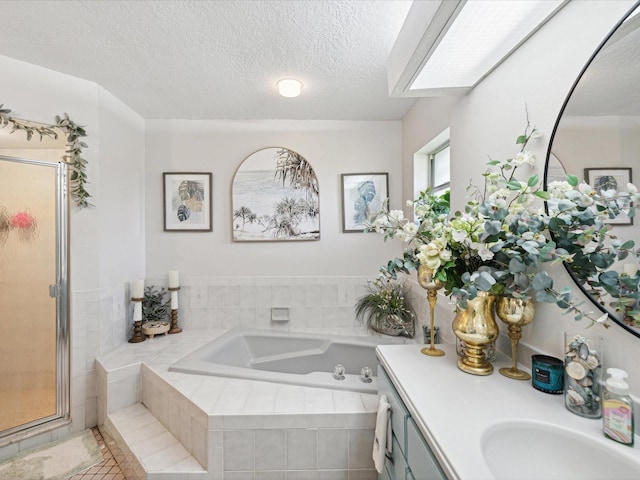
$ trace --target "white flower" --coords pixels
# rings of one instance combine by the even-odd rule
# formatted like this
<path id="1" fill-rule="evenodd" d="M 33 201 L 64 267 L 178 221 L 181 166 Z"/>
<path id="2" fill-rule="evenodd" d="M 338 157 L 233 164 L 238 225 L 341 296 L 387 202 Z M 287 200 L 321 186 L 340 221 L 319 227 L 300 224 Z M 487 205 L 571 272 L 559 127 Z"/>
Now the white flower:
<path id="1" fill-rule="evenodd" d="M 390 220 L 391 221 L 395 221 L 399 222 L 403 220 L 404 218 L 404 214 L 402 210 L 391 210 L 388 215 Z"/>
<path id="2" fill-rule="evenodd" d="M 412 200 L 408 200 L 407 199 L 406 204 L 408 207 L 412 207 L 414 203 Z"/>
<path id="3" fill-rule="evenodd" d="M 418 229 L 418 228 L 415 224 L 411 222 L 407 222 L 403 227 L 404 232 L 408 235 L 413 236 L 415 235 Z"/>
<path id="4" fill-rule="evenodd" d="M 583 182 L 578 185 L 578 190 L 584 195 L 591 195 L 595 194 L 593 187 L 585 182 Z"/>
<path id="5" fill-rule="evenodd" d="M 494 257 L 494 253 L 488 248 L 486 244 L 482 244 L 484 245 L 478 249 L 478 254 L 483 261 L 487 261 L 492 259 Z"/>
<path id="6" fill-rule="evenodd" d="M 464 230 L 457 230 L 455 229 L 451 231 L 453 240 L 459 243 L 463 243 L 468 237 L 468 233 Z"/>
<path id="7" fill-rule="evenodd" d="M 536 159 L 534 154 L 530 151 L 525 151 L 517 154 L 515 158 L 513 159 L 513 163 L 518 166 L 524 165 L 526 164 L 533 168 L 536 164 Z"/>

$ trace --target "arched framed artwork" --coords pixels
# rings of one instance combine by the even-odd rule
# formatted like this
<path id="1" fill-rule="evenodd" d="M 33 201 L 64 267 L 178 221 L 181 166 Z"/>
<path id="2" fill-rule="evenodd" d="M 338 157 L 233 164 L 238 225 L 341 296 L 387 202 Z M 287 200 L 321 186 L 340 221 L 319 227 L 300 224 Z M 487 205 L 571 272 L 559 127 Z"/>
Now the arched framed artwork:
<path id="1" fill-rule="evenodd" d="M 298 153 L 284 147 L 269 147 L 257 151 L 247 157 L 239 167 L 234 176 L 232 187 L 232 237 L 234 241 L 299 241 L 320 240 L 319 186 L 316 174 L 310 163 Z"/>

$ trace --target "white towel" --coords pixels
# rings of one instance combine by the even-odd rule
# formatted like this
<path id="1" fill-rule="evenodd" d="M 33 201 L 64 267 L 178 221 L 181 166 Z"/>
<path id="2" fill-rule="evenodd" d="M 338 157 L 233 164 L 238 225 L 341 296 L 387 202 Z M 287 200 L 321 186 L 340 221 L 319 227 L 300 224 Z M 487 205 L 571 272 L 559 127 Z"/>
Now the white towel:
<path id="1" fill-rule="evenodd" d="M 373 458 L 376 470 L 381 473 L 383 469 L 386 455 L 391 454 L 392 446 L 392 433 L 390 417 L 391 411 L 391 407 L 387 399 L 386 395 L 381 395 L 379 399 L 373 448 Z"/>

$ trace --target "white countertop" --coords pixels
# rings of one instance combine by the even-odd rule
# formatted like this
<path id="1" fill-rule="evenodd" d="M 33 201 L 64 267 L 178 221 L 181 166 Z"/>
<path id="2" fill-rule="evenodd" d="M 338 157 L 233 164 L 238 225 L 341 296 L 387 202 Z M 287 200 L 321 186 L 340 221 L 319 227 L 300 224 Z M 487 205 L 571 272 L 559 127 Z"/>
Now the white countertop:
<path id="1" fill-rule="evenodd" d="M 377 347 L 378 357 L 391 379 L 415 421 L 449 478 L 467 480 L 495 478 L 484 461 L 481 445 L 483 434 L 488 427 L 505 420 L 529 420 L 562 426 L 588 436 L 590 440 L 601 443 L 603 447 L 612 448 L 639 465 L 638 478 L 640 478 L 640 448 L 637 436 L 635 448 L 619 444 L 602 436 L 602 419 L 587 419 L 573 414 L 565 408 L 563 395 L 552 395 L 535 390 L 529 381 L 520 381 L 507 378 L 498 372 L 498 368 L 511 366 L 511 359 L 498 352 L 493 374 L 486 376 L 470 375 L 458 369 L 455 345 L 439 345 L 447 354 L 442 357 L 428 357 L 419 352 L 425 345 L 382 345 Z M 520 448 L 533 450 L 535 445 L 522 444 Z M 516 470 L 513 478 L 517 478 Z"/>

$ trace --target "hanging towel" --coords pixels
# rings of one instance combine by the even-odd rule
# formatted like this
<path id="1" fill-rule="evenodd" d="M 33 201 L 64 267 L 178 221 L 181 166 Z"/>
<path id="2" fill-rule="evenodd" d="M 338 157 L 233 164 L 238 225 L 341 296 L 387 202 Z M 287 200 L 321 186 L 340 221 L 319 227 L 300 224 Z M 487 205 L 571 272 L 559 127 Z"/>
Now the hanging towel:
<path id="1" fill-rule="evenodd" d="M 392 446 L 391 411 L 391 407 L 387 399 L 386 395 L 380 395 L 376 421 L 375 435 L 372 454 L 376 470 L 381 473 L 383 469 L 386 455 L 391 453 Z"/>

